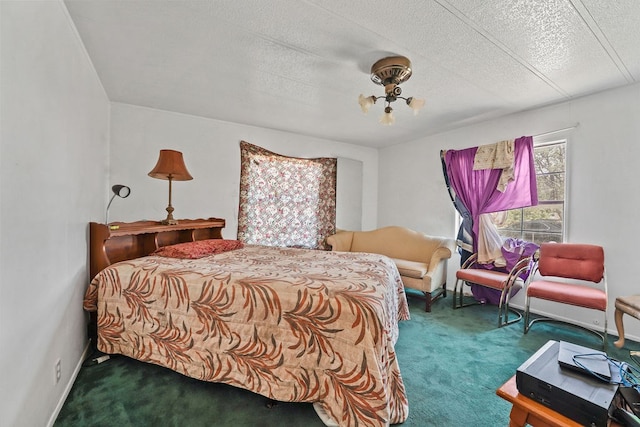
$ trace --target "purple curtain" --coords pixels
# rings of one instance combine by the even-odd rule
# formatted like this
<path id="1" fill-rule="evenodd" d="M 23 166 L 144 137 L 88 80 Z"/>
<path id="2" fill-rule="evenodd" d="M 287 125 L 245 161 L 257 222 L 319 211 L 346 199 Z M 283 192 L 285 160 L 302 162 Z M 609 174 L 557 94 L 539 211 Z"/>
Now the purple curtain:
<path id="1" fill-rule="evenodd" d="M 538 201 L 535 170 L 533 159 L 533 137 L 527 136 L 514 140 L 514 180 L 508 184 L 504 192 L 498 191 L 497 186 L 502 170 L 500 169 L 473 170 L 475 156 L 478 146 L 461 150 L 447 150 L 445 156 L 446 169 L 450 184 L 456 195 L 469 212 L 472 219 L 472 225 L 473 251 L 477 251 L 477 241 L 479 222 L 479 218 L 481 214 L 537 205 Z"/>
<path id="2" fill-rule="evenodd" d="M 497 268 L 496 270 L 508 273 L 523 257 L 531 257 L 539 247 L 537 244 L 519 239 L 507 238 L 501 248 L 502 253 L 506 261 L 506 266 L 502 268 Z M 482 303 L 487 303 L 495 305 L 499 305 L 500 301 L 501 293 L 497 290 L 471 284 L 471 288 L 474 298 Z M 519 276 L 522 280 L 526 280 L 530 274 L 533 260 L 529 264 L 529 270 Z M 511 289 L 510 298 L 517 294 L 520 289 L 517 285 Z M 483 264 L 482 268 L 489 268 L 493 269 L 493 266 Z"/>

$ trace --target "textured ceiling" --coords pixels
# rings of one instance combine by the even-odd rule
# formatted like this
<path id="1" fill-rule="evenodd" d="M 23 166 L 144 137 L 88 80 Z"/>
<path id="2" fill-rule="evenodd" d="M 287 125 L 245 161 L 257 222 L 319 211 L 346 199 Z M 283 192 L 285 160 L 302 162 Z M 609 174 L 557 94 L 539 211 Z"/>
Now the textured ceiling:
<path id="1" fill-rule="evenodd" d="M 65 0 L 68 9 L 110 99 L 115 101 L 374 147 L 389 146 L 475 122 L 640 81 L 640 0 L 403 0 L 391 2 L 387 0 L 348 1 L 340 0 L 207 0 L 163 1 Z M 388 55 L 404 55 L 412 59 L 413 77 L 401 86 L 404 95 L 426 99 L 426 106 L 416 117 L 402 100 L 393 105 L 397 123 L 383 127 L 378 121 L 384 109 L 380 100 L 365 116 L 357 103 L 358 95 L 383 95 L 383 88 L 372 83 L 369 76 L 371 63 Z"/>

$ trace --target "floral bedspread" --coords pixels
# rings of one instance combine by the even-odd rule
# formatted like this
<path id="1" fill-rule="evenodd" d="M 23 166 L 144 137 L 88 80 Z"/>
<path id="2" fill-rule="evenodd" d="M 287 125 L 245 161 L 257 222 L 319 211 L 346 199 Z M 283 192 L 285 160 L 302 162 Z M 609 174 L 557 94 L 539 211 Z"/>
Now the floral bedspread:
<path id="1" fill-rule="evenodd" d="M 408 414 L 408 402 L 394 348 L 398 335 L 398 321 L 409 319 L 409 313 L 401 279 L 393 262 L 382 255 L 249 246 L 245 248 L 197 259 L 179 259 L 151 256 L 114 264 L 97 275 L 86 291 L 84 309 L 98 312 L 98 348 L 105 353 L 125 355 L 139 360 L 164 366 L 193 378 L 241 387 L 278 401 L 315 402 L 342 426 L 380 426 L 404 422 Z"/>

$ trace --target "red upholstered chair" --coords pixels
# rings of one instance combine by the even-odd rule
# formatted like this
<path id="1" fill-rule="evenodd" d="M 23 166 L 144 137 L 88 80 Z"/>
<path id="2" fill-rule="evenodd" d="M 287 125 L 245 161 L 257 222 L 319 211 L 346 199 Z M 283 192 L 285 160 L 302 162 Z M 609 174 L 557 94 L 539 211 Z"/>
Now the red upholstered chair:
<path id="1" fill-rule="evenodd" d="M 463 303 L 463 283 L 473 284 L 493 289 L 500 291 L 500 296 L 498 310 L 498 328 L 519 321 L 522 317 L 521 313 L 509 308 L 509 302 L 512 291 L 524 287 L 524 282 L 521 276 L 529 271 L 531 262 L 531 257 L 524 257 L 517 262 L 508 273 L 481 268 L 474 268 L 477 258 L 477 254 L 473 253 L 463 264 L 456 274 L 456 280 L 453 292 L 453 308 L 455 309 L 479 304 L 479 302 L 467 303 Z M 516 316 L 509 319 L 509 311 Z"/>
<path id="2" fill-rule="evenodd" d="M 545 243 L 540 246 L 538 264 L 531 274 L 539 273 L 539 277 L 531 280 L 526 289 L 524 333 L 528 332 L 532 324 L 538 321 L 553 321 L 565 323 L 588 331 L 602 338 L 604 348 L 607 343 L 607 316 L 608 296 L 604 257 L 604 249 L 600 246 L 585 244 L 553 243 Z M 529 321 L 530 306 L 532 299 L 540 299 L 600 311 L 604 313 L 603 326 L 603 333 L 569 321 L 548 317 L 541 317 Z"/>

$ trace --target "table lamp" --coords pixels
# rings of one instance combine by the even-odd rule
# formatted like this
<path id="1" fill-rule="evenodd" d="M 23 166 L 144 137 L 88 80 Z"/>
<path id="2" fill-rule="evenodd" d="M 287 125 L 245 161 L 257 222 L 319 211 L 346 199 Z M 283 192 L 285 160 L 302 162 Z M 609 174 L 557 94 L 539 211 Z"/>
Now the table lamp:
<path id="1" fill-rule="evenodd" d="M 166 209 L 168 217 L 160 222 L 165 225 L 174 225 L 178 223 L 173 217 L 173 213 L 174 209 L 171 204 L 172 194 L 172 181 L 185 181 L 193 179 L 186 167 L 183 158 L 182 153 L 178 151 L 166 149 L 161 149 L 156 166 L 147 174 L 151 177 L 169 181 L 169 202 Z"/>

